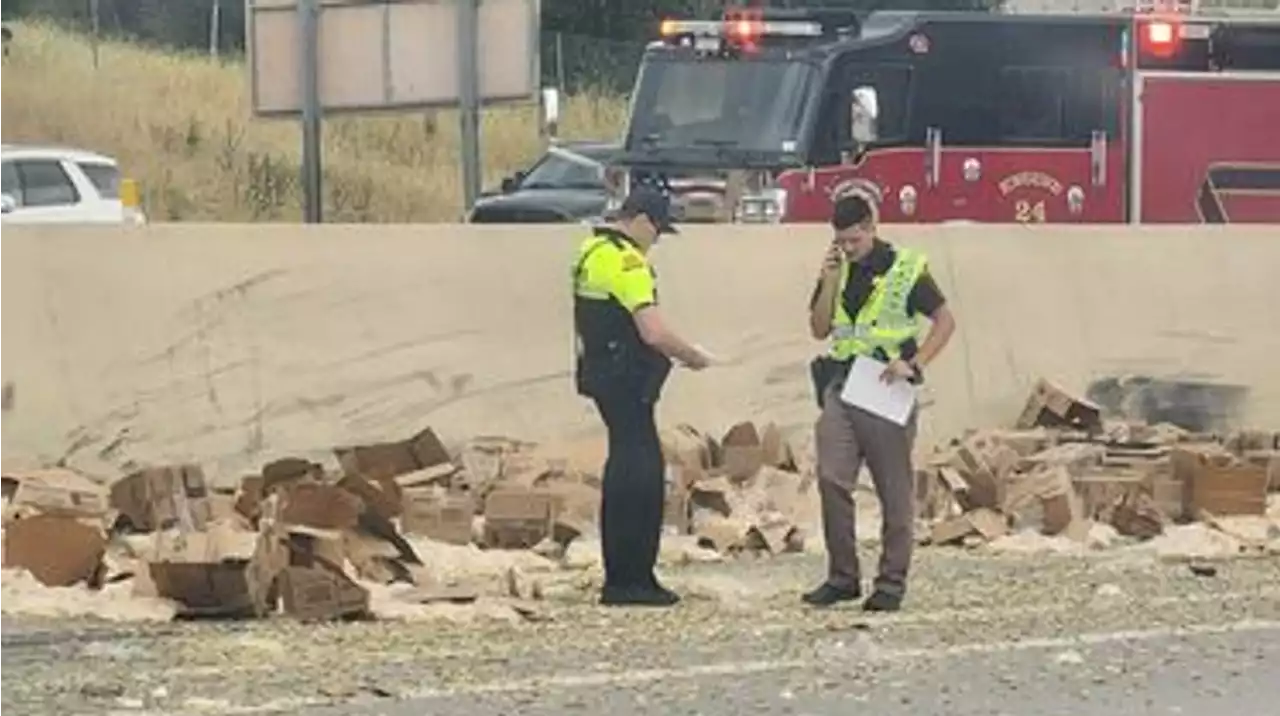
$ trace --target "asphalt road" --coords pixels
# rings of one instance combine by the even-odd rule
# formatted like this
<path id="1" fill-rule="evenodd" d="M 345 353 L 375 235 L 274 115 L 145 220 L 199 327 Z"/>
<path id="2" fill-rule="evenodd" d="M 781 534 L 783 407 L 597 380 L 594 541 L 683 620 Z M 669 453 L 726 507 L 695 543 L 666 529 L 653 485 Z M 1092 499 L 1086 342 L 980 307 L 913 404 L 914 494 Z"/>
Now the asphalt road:
<path id="1" fill-rule="evenodd" d="M 796 600 L 822 566 L 812 557 L 689 567 L 670 572 L 668 581 L 690 596 L 676 610 L 609 610 L 592 605 L 588 594 L 560 596 L 544 603 L 544 620 L 520 622 L 301 625 L 283 619 L 252 623 L 171 624 L 133 629 L 86 624 L 5 623 L 3 708 L 6 714 L 108 714 L 292 713 L 316 716 L 543 714 L 846 714 L 853 707 L 875 714 L 1022 715 L 1200 714 L 1271 715 L 1280 701 L 1280 556 L 1218 563 L 1215 577 L 1196 576 L 1184 565 L 1129 558 L 997 557 L 968 555 L 958 550 L 922 550 L 905 612 L 867 617 L 852 607 L 813 612 Z"/>
<path id="2" fill-rule="evenodd" d="M 414 699 L 393 705 L 371 703 L 304 710 L 308 716 L 458 714 L 522 714 L 544 716 L 571 713 L 634 716 L 663 713 L 697 715 L 776 714 L 836 716 L 849 713 L 851 707 L 878 716 L 945 714 L 952 716 L 1101 716 L 1175 714 L 1182 716 L 1272 716 L 1280 695 L 1280 623 L 1241 626 L 1232 632 L 1138 633 L 1123 639 L 1114 634 L 1098 635 L 1098 643 L 1072 644 L 1063 639 L 1029 646 L 1015 643 L 958 645 L 933 658 L 903 657 L 867 638 L 832 647 L 835 638 L 826 640 L 829 657 L 805 662 L 737 662 L 671 669 L 637 669 L 622 673 L 567 676 L 542 689 L 471 693 Z M 878 650 L 877 658 L 858 658 L 859 650 Z"/>

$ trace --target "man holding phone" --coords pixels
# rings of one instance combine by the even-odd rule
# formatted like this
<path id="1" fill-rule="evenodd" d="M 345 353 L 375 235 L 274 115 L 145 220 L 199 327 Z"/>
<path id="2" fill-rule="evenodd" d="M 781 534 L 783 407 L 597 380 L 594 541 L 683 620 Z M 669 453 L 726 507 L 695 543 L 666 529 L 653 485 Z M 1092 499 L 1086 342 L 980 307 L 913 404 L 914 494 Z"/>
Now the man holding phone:
<path id="1" fill-rule="evenodd" d="M 810 304 L 809 319 L 811 333 L 817 340 L 830 339 L 830 349 L 811 365 L 821 413 L 815 431 L 819 485 L 825 541 L 828 555 L 828 576 L 824 583 L 802 597 L 806 603 L 821 607 L 862 597 L 860 565 L 856 552 L 856 529 L 853 493 L 862 464 L 867 464 L 882 508 L 882 553 L 873 592 L 862 604 L 866 611 L 895 611 L 901 608 L 914 544 L 914 473 L 911 456 L 916 432 L 916 408 L 904 427 L 841 400 L 840 393 L 852 362 L 869 357 L 886 364 L 881 380 L 923 382 L 922 370 L 942 351 L 955 329 L 955 321 L 938 286 L 929 273 L 925 254 L 915 249 L 896 247 L 878 238 L 875 201 L 860 191 L 837 198 L 831 222 L 834 230 Z M 932 324 L 922 341 L 918 339 L 925 330 L 922 316 Z"/>

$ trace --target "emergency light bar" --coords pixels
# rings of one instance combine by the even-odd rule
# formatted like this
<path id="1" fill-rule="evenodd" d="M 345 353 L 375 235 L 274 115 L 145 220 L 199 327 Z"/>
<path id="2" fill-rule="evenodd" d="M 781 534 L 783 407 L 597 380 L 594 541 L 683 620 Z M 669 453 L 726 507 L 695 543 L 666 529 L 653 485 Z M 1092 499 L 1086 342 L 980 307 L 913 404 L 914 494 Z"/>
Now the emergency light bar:
<path id="1" fill-rule="evenodd" d="M 744 19 L 727 19 L 723 21 L 708 21 L 664 19 L 660 27 L 661 36 L 668 37 L 683 35 L 730 36 L 746 39 L 753 39 L 765 36 L 818 37 L 822 36 L 822 26 L 817 22 Z"/>

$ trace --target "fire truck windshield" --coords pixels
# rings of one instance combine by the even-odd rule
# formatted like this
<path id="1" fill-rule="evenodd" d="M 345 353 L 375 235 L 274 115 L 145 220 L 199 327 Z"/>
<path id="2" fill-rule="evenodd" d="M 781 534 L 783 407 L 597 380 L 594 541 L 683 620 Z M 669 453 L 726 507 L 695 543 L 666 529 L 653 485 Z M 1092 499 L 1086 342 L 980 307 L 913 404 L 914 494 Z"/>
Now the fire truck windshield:
<path id="1" fill-rule="evenodd" d="M 773 160 L 802 151 L 804 119 L 811 103 L 818 97 L 819 69 L 808 62 L 762 58 L 713 59 L 676 57 L 647 59 L 637 80 L 625 149 L 629 154 L 662 158 L 673 155 L 708 166 L 737 161 L 751 161 L 750 157 L 763 155 Z"/>

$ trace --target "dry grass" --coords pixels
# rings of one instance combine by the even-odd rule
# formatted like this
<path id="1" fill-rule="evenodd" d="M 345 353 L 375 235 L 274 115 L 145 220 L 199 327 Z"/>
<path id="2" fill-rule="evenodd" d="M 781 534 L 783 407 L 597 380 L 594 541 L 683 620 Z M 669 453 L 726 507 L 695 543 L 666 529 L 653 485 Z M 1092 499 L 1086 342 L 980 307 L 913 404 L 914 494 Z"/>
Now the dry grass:
<path id="1" fill-rule="evenodd" d="M 124 43 L 103 43 L 98 70 L 93 69 L 87 39 L 48 24 L 16 23 L 12 53 L 3 67 L 3 139 L 7 142 L 52 142 L 94 149 L 118 157 L 126 173 L 141 181 L 146 210 L 154 220 L 255 221 L 299 221 L 301 196 L 298 179 L 301 133 L 296 121 L 255 119 L 250 111 L 245 64 L 190 54 L 164 53 Z M 335 118 L 324 123 L 326 221 L 357 222 L 455 221 L 462 213 L 462 199 L 456 114 L 440 112 L 433 132 L 422 115 Z M 542 147 L 533 106 L 486 111 L 481 131 L 485 186 L 534 158 Z M 618 136 L 626 108 L 623 98 L 577 95 L 562 105 L 562 137 L 596 138 Z"/>

